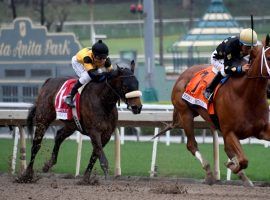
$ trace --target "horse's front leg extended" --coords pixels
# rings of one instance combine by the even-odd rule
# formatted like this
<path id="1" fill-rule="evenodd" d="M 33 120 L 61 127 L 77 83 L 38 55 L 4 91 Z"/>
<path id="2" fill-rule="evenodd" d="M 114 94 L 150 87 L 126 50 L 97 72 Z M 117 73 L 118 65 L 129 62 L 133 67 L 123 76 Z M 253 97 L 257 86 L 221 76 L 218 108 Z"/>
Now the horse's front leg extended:
<path id="1" fill-rule="evenodd" d="M 248 166 L 248 161 L 244 154 L 244 153 L 239 140 L 232 131 L 224 134 L 224 139 L 225 151 L 230 160 L 226 165 L 227 168 L 231 169 L 233 173 L 237 174 L 238 176 L 243 182 L 245 186 L 253 186 L 252 182 L 249 179 L 245 174 L 243 170 L 244 168 L 245 170 Z"/>
<path id="2" fill-rule="evenodd" d="M 55 142 L 53 150 L 51 156 L 50 160 L 45 163 L 43 167 L 43 172 L 48 172 L 52 166 L 56 164 L 59 150 L 60 146 L 65 139 L 71 135 L 72 135 L 75 130 L 75 128 L 74 127 L 70 127 L 66 126 L 58 130 L 55 138 Z"/>
<path id="3" fill-rule="evenodd" d="M 224 133 L 224 139 L 225 151 L 227 154 L 227 155 L 231 161 L 229 161 L 226 166 L 232 170 L 232 172 L 237 173 L 241 170 L 247 168 L 248 164 L 248 161 L 244 154 L 244 153 L 239 140 L 232 131 L 227 133 Z"/>
<path id="4" fill-rule="evenodd" d="M 97 156 L 94 150 L 93 150 L 90 158 L 89 163 L 85 171 L 83 179 L 83 182 L 88 183 L 90 183 L 90 179 L 92 170 L 94 166 L 94 164 L 95 164 L 98 157 L 98 154 Z"/>
<path id="5" fill-rule="evenodd" d="M 101 154 L 99 158 L 100 162 L 100 165 L 104 173 L 106 181 L 108 177 L 108 161 L 103 150 L 103 148 Z"/>
<path id="6" fill-rule="evenodd" d="M 99 157 L 93 149 L 92 155 L 91 155 L 89 163 L 86 170 L 85 171 L 83 179 L 83 182 L 88 183 L 90 183 L 91 177 L 91 173 L 94 166 L 98 157 Z M 105 176 L 105 179 L 107 179 L 108 173 L 108 162 L 104 154 L 104 158 L 102 155 L 103 158 L 100 158 L 100 163 L 101 167 L 104 172 Z M 105 157 L 105 160 L 102 161 L 102 159 L 104 159 Z M 101 163 L 104 162 L 105 164 Z"/>
<path id="7" fill-rule="evenodd" d="M 97 133 L 97 134 L 91 137 L 92 144 L 93 148 L 93 151 L 88 165 L 84 175 L 84 180 L 88 182 L 89 182 L 92 170 L 95 163 L 97 159 L 98 157 L 100 161 L 100 165 L 104 173 L 105 177 L 105 179 L 107 179 L 108 173 L 108 162 L 103 150 L 103 146 L 101 142 L 101 138 L 100 133 Z"/>

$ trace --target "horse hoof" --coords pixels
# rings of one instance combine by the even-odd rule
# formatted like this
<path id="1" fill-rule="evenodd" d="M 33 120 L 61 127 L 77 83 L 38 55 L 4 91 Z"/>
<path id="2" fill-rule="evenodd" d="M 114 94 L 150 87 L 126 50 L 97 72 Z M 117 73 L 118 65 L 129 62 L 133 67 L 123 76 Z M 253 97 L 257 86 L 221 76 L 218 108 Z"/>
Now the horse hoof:
<path id="1" fill-rule="evenodd" d="M 243 186 L 248 187 L 254 187 L 254 186 L 252 182 L 247 176 L 243 170 L 239 171 L 237 174 L 239 177 L 243 182 Z"/>
<path id="2" fill-rule="evenodd" d="M 205 183 L 209 185 L 213 185 L 216 181 L 216 180 L 213 175 L 213 173 L 210 173 L 206 175 L 205 179 Z"/>
<path id="3" fill-rule="evenodd" d="M 89 181 L 85 181 L 84 179 L 79 181 L 78 180 L 77 185 L 89 185 Z"/>
<path id="4" fill-rule="evenodd" d="M 83 179 L 76 184 L 81 185 L 91 185 L 95 186 L 100 185 L 100 183 L 99 179 L 95 178 L 91 178 L 93 179 Z"/>
<path id="5" fill-rule="evenodd" d="M 25 175 L 21 175 L 21 176 L 16 178 L 15 181 L 15 182 L 20 183 L 32 183 L 33 181 L 33 176 L 24 174 Z"/>
<path id="6" fill-rule="evenodd" d="M 244 187 L 254 187 L 254 183 L 253 185 L 252 181 L 248 180 L 249 181 L 244 181 L 243 184 Z"/>
<path id="7" fill-rule="evenodd" d="M 43 172 L 46 173 L 49 171 L 50 167 L 47 163 L 45 163 L 42 169 Z"/>
<path id="8" fill-rule="evenodd" d="M 104 176 L 106 177 L 104 177 L 106 181 L 110 179 L 109 178 L 108 174 L 106 175 Z"/>
<path id="9" fill-rule="evenodd" d="M 208 162 L 204 162 L 203 168 L 206 172 L 205 181 L 205 183 L 209 185 L 213 185 L 215 183 L 216 179 L 215 180 L 212 170 L 211 172 L 210 164 Z"/>

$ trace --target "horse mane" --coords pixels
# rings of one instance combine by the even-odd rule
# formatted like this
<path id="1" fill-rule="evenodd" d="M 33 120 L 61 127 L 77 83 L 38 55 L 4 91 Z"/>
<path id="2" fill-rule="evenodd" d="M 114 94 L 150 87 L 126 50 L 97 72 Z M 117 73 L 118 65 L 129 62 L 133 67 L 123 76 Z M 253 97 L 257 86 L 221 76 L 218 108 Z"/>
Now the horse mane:
<path id="1" fill-rule="evenodd" d="M 269 46 L 270 38 L 268 33 L 265 38 L 262 42 L 264 46 Z"/>
<path id="2" fill-rule="evenodd" d="M 252 48 L 250 54 L 250 60 L 253 61 L 254 61 L 254 60 L 257 56 L 260 51 L 260 48 L 257 46 L 256 46 Z"/>
<path id="3" fill-rule="evenodd" d="M 49 78 L 47 78 L 44 83 L 43 83 L 41 87 L 44 87 L 42 86 L 46 85 L 47 82 L 51 79 L 53 79 L 51 77 Z"/>

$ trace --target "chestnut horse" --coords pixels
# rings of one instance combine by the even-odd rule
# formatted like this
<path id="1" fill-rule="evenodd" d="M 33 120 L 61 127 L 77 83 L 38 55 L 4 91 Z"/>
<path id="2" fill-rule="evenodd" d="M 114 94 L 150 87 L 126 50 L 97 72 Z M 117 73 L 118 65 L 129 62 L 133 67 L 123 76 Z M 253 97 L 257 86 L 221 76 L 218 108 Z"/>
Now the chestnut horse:
<path id="1" fill-rule="evenodd" d="M 92 169 L 97 159 L 99 159 L 101 167 L 107 179 L 108 174 L 108 162 L 103 150 L 103 148 L 108 142 L 117 125 L 118 115 L 116 104 L 120 99 L 126 103 L 129 110 L 136 114 L 140 113 L 142 106 L 140 98 L 141 92 L 138 90 L 139 86 L 138 81 L 134 74 L 134 62 L 132 62 L 131 69 L 127 68 L 120 68 L 119 66 L 111 72 L 111 76 L 107 78 L 104 82 L 99 83 L 89 82 L 82 91 L 80 99 L 80 122 L 83 130 L 81 133 L 90 137 L 93 148 L 92 154 L 82 180 L 85 183 L 90 183 L 90 177 Z M 28 129 L 32 131 L 34 120 L 36 124 L 36 128 L 31 151 L 31 159 L 26 170 L 17 180 L 19 182 L 32 182 L 34 173 L 33 166 L 36 155 L 40 148 L 43 137 L 47 128 L 56 119 L 56 113 L 54 105 L 54 100 L 57 93 L 63 84 L 69 78 L 51 78 L 46 81 L 42 87 L 38 96 L 35 104 L 28 116 Z M 62 120 L 64 127 L 58 130 L 55 139 L 55 144 L 49 161 L 44 164 L 43 171 L 48 172 L 51 167 L 57 162 L 57 156 L 61 143 L 75 131 L 79 130 L 74 120 Z"/>
<path id="2" fill-rule="evenodd" d="M 206 182 L 211 184 L 215 181 L 209 163 L 203 157 L 199 150 L 194 134 L 194 117 L 201 115 L 206 121 L 210 123 L 212 132 L 218 129 L 221 131 L 224 141 L 225 151 L 230 160 L 226 165 L 234 173 L 238 175 L 240 179 L 244 181 L 244 185 L 252 187 L 252 183 L 245 174 L 243 170 L 248 167 L 248 160 L 244 153 L 239 140 L 250 137 L 254 137 L 259 139 L 270 140 L 269 109 L 266 94 L 268 79 L 270 75 L 270 55 L 269 36 L 268 34 L 261 48 L 253 48 L 251 52 L 251 66 L 249 70 L 245 75 L 239 76 L 231 76 L 223 86 L 217 92 L 213 101 L 215 112 L 218 118 L 219 128 L 215 125 L 207 111 L 203 108 L 198 106 L 193 106 L 181 98 L 189 81 L 193 78 L 194 74 L 210 65 L 192 66 L 182 73 L 177 80 L 173 88 L 171 99 L 174 106 L 173 118 L 173 122 L 166 127 L 156 135 L 158 136 L 173 128 L 182 126 L 187 137 L 187 148 L 201 163 L 203 168 L 206 172 Z"/>

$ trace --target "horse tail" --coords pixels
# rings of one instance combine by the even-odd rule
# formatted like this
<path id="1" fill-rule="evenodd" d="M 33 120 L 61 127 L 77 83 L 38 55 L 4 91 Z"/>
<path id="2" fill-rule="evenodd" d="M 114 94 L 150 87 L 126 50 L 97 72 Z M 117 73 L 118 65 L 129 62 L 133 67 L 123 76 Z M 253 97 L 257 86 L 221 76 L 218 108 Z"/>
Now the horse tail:
<path id="1" fill-rule="evenodd" d="M 34 121 L 36 114 L 36 106 L 37 108 L 36 102 L 30 109 L 30 110 L 27 117 L 26 123 L 29 135 L 33 135 L 33 129 Z M 52 78 L 48 78 L 48 80 L 47 78 L 41 87 L 41 90 L 49 81 L 49 80 L 53 79 Z"/>
<path id="2" fill-rule="evenodd" d="M 155 135 L 152 139 L 154 139 L 158 137 L 167 132 L 167 131 L 172 129 L 175 128 L 175 124 L 174 126 L 171 122 L 170 124 L 167 124 L 167 125 L 164 129 L 159 132 L 157 132 L 159 133 Z"/>
<path id="3" fill-rule="evenodd" d="M 32 106 L 28 114 L 26 123 L 27 125 L 28 133 L 31 135 L 33 135 L 33 128 L 34 120 L 36 113 L 36 105 Z"/>
<path id="4" fill-rule="evenodd" d="M 41 87 L 41 88 L 45 86 L 49 80 L 53 79 L 51 78 L 47 78 Z"/>

